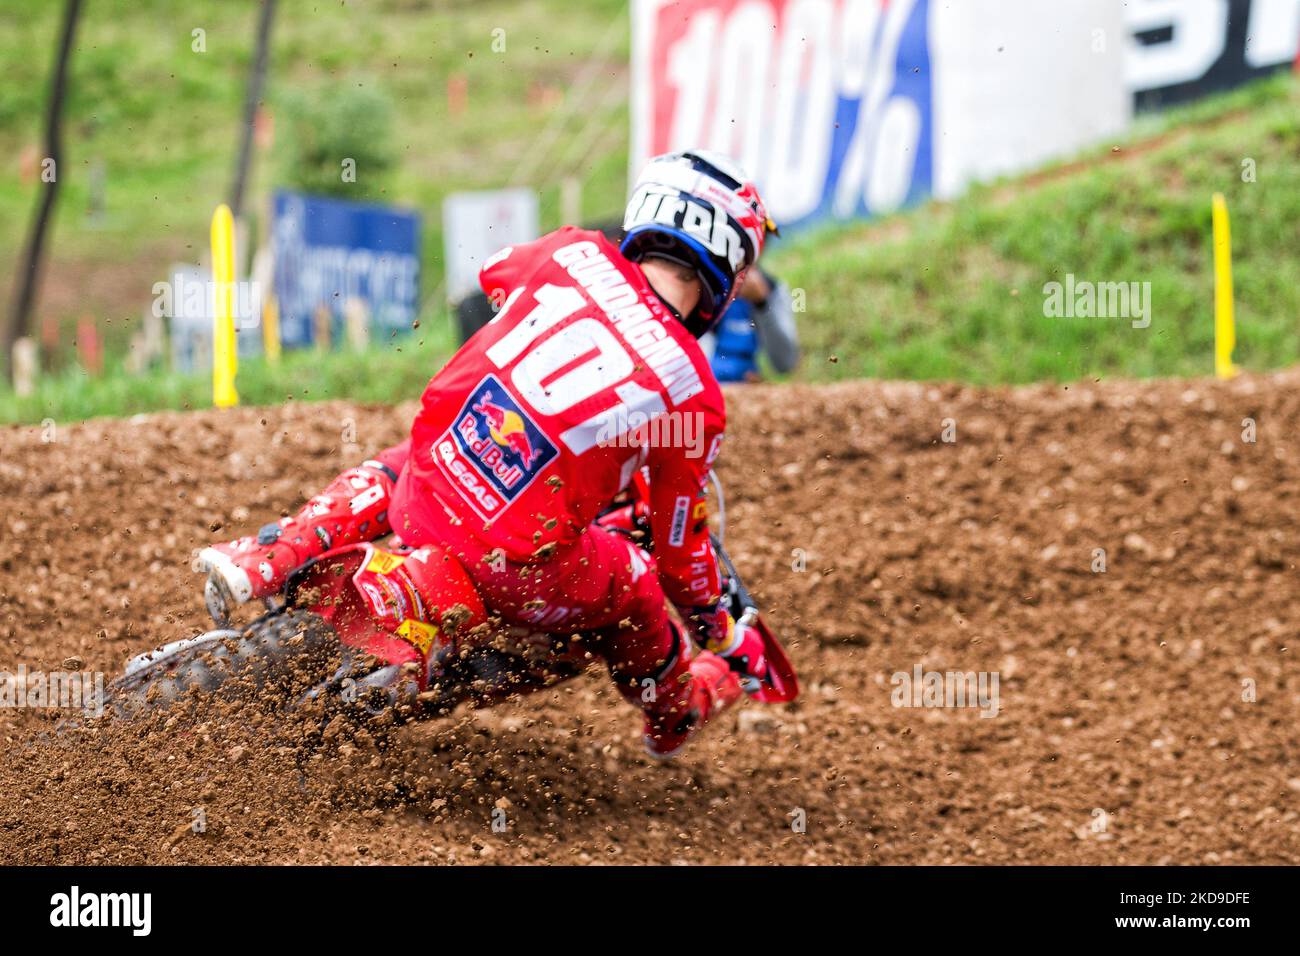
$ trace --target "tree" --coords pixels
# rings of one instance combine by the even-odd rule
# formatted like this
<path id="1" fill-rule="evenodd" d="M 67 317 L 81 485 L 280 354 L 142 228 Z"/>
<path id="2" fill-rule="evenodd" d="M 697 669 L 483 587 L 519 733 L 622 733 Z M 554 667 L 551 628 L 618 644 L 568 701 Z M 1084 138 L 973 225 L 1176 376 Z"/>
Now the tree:
<path id="1" fill-rule="evenodd" d="M 81 0 L 66 0 L 60 41 L 55 60 L 45 126 L 45 153 L 41 178 L 43 186 L 19 270 L 16 274 L 14 303 L 0 345 L 4 364 L 12 370 L 10 362 L 15 341 L 29 334 L 32 308 L 39 285 L 39 277 L 46 237 L 62 174 L 62 154 L 61 123 L 67 83 L 67 69 L 81 7 Z"/>
<path id="2" fill-rule="evenodd" d="M 352 81 L 329 84 L 310 97 L 293 91 L 282 96 L 288 129 L 283 148 L 281 175 L 288 185 L 306 192 L 353 199 L 376 198 L 382 194 L 396 160 L 394 145 L 394 105 L 389 97 L 374 86 Z"/>
<path id="3" fill-rule="evenodd" d="M 244 108 L 244 119 L 240 152 L 237 157 L 235 174 L 230 193 L 229 204 L 235 219 L 240 218 L 248 176 L 252 141 L 257 109 L 266 75 L 271 28 L 275 12 L 276 0 L 262 0 L 254 59 L 250 71 Z"/>

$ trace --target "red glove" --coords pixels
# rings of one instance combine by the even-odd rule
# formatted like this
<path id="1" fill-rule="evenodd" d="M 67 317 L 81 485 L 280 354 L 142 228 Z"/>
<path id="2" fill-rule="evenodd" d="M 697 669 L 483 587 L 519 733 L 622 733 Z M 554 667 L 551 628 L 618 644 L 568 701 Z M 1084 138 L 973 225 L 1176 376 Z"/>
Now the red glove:
<path id="1" fill-rule="evenodd" d="M 767 673 L 763 640 L 757 629 L 747 623 L 744 616 L 737 622 L 725 607 L 720 604 L 712 608 L 693 609 L 689 616 L 705 649 L 725 659 L 733 671 L 740 675 L 742 687 L 749 693 L 757 692 Z"/>

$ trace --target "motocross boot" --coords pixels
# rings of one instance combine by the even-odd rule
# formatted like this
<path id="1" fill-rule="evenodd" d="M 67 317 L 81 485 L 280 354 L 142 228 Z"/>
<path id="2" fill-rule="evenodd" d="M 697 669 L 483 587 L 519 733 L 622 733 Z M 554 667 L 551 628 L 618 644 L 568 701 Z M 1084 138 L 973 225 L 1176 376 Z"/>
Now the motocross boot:
<path id="1" fill-rule="evenodd" d="M 234 606 L 279 592 L 293 570 L 328 550 L 361 541 L 372 540 L 389 532 L 388 502 L 397 477 L 393 470 L 379 461 L 371 460 L 338 476 L 322 493 L 312 498 L 297 514 L 263 526 L 256 534 L 200 550 L 196 568 L 209 573 L 204 596 L 210 614 L 217 623 L 224 624 Z"/>

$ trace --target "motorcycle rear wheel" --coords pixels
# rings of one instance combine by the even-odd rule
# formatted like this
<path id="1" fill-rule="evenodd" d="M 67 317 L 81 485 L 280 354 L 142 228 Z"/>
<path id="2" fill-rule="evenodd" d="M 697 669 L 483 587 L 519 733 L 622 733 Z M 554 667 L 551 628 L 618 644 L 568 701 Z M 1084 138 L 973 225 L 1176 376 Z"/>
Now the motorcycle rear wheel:
<path id="1" fill-rule="evenodd" d="M 283 697 L 295 683 L 318 680 L 325 663 L 340 645 L 332 628 L 315 613 L 287 610 L 272 611 L 238 631 L 217 631 L 134 658 L 125 674 L 107 687 L 105 706 L 124 718 L 170 707 L 188 694 L 214 694 L 223 699 L 251 699 L 275 688 Z"/>

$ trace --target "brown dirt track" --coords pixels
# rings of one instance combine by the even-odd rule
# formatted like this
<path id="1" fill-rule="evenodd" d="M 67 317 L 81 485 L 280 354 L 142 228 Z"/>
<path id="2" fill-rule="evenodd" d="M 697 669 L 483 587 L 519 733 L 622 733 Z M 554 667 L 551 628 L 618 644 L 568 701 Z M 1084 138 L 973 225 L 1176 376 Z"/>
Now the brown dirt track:
<path id="1" fill-rule="evenodd" d="M 481 862 L 908 863 L 1300 863 L 1300 682 L 1291 645 L 1300 617 L 1295 565 L 1300 558 L 1300 371 L 1231 382 L 1114 383 L 1007 390 L 864 383 L 827 387 L 755 387 L 730 394 L 731 434 L 720 465 L 730 496 L 729 546 L 773 623 L 788 639 L 806 691 L 794 706 L 725 719 L 677 764 L 660 768 L 640 755 L 636 720 L 598 671 L 542 696 L 405 730 L 382 764 L 359 742 L 295 770 L 296 752 L 255 719 L 95 729 L 53 744 L 29 745 L 44 722 L 28 710 L 0 712 L 0 863 Z M 166 415 L 61 427 L 50 444 L 36 427 L 0 430 L 0 669 L 57 667 L 68 656 L 114 674 L 132 652 L 206 627 L 190 552 L 212 538 L 244 534 L 402 432 L 414 409 L 327 404 Z M 922 664 L 926 670 L 998 671 L 1001 713 L 984 720 L 973 710 L 893 708 L 889 675 Z M 1258 442 L 1240 440 L 1245 417 L 1258 421 Z M 945 418 L 956 420 L 957 442 L 938 440 Z M 1091 572 L 1094 548 L 1106 549 L 1107 572 Z M 209 824 L 201 836 L 188 827 L 200 805 Z M 493 808 L 505 809 L 506 833 L 491 830 Z M 1105 833 L 1091 830 L 1096 808 L 1109 814 Z M 807 571 L 792 571 L 794 548 L 807 552 Z M 806 833 L 791 830 L 795 808 L 806 811 Z M 340 444 L 349 418 L 360 445 Z M 1259 699 L 1242 700 L 1248 678 Z"/>

